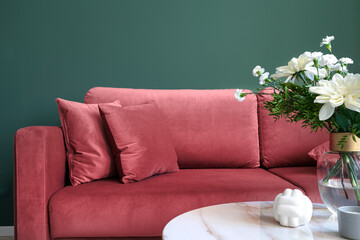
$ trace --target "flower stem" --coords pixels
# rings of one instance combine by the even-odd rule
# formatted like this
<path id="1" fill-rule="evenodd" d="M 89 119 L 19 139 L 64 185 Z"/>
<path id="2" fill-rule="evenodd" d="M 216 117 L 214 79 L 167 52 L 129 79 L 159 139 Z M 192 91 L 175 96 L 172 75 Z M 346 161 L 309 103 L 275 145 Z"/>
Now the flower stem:
<path id="1" fill-rule="evenodd" d="M 348 171 L 346 167 L 346 163 L 345 160 L 346 162 L 345 158 L 341 157 L 342 159 L 341 173 L 340 178 L 341 178 L 341 182 L 343 189 L 346 199 L 349 199 L 348 194 L 346 190 L 346 188 L 344 182 L 344 178 L 345 174 L 344 173 L 344 169 Z"/>
<path id="2" fill-rule="evenodd" d="M 353 161 L 357 161 L 351 156 L 351 153 L 344 153 L 345 163 L 346 161 L 346 166 L 348 170 L 349 174 L 349 178 L 353 188 L 354 188 L 355 193 L 358 203 L 359 206 L 360 204 L 360 198 L 359 187 L 360 187 L 358 182 L 357 175 L 354 169 L 355 162 Z"/>
<path id="3" fill-rule="evenodd" d="M 360 186 L 357 175 L 355 169 L 359 168 L 358 167 L 356 161 L 360 159 L 358 157 L 355 153 L 347 152 L 342 152 L 338 154 L 340 155 L 340 157 L 327 175 L 323 180 L 324 183 L 328 183 L 329 180 L 333 177 L 337 175 L 338 175 L 341 170 L 344 171 L 344 169 L 347 173 L 346 176 L 344 172 L 340 173 L 341 182 L 344 192 L 345 196 L 348 200 L 349 197 L 344 184 L 344 177 L 348 176 L 351 184 L 354 189 L 354 190 L 359 207 L 360 205 L 360 191 L 359 193 Z"/>
<path id="4" fill-rule="evenodd" d="M 323 180 L 324 183 L 328 183 L 328 181 L 329 181 L 331 177 L 335 176 L 340 172 L 342 164 L 341 157 L 340 157 L 330 171 L 327 175 Z"/>

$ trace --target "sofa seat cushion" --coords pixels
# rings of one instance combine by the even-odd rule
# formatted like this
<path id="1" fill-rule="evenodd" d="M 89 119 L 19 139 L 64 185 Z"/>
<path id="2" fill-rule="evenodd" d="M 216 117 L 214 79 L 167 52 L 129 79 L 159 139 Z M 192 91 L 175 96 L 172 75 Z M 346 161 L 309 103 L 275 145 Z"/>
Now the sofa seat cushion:
<path id="1" fill-rule="evenodd" d="M 314 203 L 323 203 L 319 191 L 318 186 L 317 175 L 317 171 L 316 167 L 291 167 L 277 168 L 267 169 L 272 173 L 290 182 L 299 188 L 301 188 L 310 199 Z"/>
<path id="2" fill-rule="evenodd" d="M 53 195 L 49 202 L 50 230 L 53 238 L 79 237 L 104 237 L 161 236 L 162 230 L 168 221 L 180 214 L 197 208 L 216 204 L 233 202 L 248 201 L 273 200 L 278 193 L 282 192 L 287 188 L 296 188 L 292 184 L 263 169 L 183 169 L 178 172 L 156 176 L 130 184 L 122 184 L 116 179 L 107 179 L 84 184 L 77 186 L 68 186 Z"/>
<path id="3" fill-rule="evenodd" d="M 253 168 L 260 166 L 259 153 L 257 103 L 256 96 L 251 94 L 241 103 L 234 98 L 235 89 L 205 90 L 161 90 L 139 89 L 111 88 L 96 87 L 89 90 L 85 97 L 85 103 L 107 103 L 120 99 L 122 106 L 137 105 L 154 101 L 163 115 L 168 128 L 169 129 L 178 158 L 178 163 L 180 168 Z"/>

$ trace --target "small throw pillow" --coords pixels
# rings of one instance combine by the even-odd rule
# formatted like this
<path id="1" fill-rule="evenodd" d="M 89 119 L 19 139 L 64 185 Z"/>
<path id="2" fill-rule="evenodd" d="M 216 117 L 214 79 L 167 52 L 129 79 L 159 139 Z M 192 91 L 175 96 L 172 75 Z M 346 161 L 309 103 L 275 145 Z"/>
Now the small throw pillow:
<path id="1" fill-rule="evenodd" d="M 329 151 L 330 151 L 329 145 L 329 141 L 326 142 L 312 149 L 308 154 L 310 157 L 317 161 L 318 161 L 323 154 Z"/>
<path id="2" fill-rule="evenodd" d="M 106 126 L 110 144 L 112 145 L 115 163 L 123 183 L 129 183 L 142 180 L 151 176 L 159 174 L 175 172 L 179 170 L 177 162 L 177 157 L 169 131 L 159 109 L 155 103 L 146 104 L 123 107 L 113 105 L 99 104 L 100 112 Z"/>
<path id="3" fill-rule="evenodd" d="M 69 168 L 69 173 L 70 181 L 73 186 L 99 179 L 110 177 L 116 174 L 115 167 L 103 124 L 97 104 L 85 104 L 57 98 L 56 100 L 58 107 L 60 119 L 64 134 L 65 142 L 67 150 L 67 156 Z M 121 106 L 119 101 L 107 104 L 113 106 Z"/>

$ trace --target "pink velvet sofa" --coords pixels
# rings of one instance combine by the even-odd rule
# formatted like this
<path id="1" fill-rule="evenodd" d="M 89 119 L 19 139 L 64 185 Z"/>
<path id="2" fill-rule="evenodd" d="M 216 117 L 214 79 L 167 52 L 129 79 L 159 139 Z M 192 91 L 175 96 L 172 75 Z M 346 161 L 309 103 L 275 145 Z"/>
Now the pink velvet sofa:
<path id="1" fill-rule="evenodd" d="M 288 188 L 299 188 L 314 202 L 321 202 L 317 186 L 315 161 L 307 155 L 310 150 L 328 139 L 326 132 L 311 133 L 297 124 L 290 124 L 281 119 L 275 122 L 262 105 L 269 95 L 248 95 L 246 100 L 241 103 L 236 101 L 233 96 L 234 90 L 153 90 L 106 88 L 97 87 L 89 90 L 85 97 L 85 103 L 98 103 L 111 102 L 118 99 L 123 106 L 139 104 L 150 101 L 155 101 L 165 118 L 172 136 L 176 152 L 178 156 L 179 172 L 154 176 L 139 182 L 128 184 L 121 184 L 118 178 L 105 179 L 70 187 L 69 182 L 63 133 L 61 127 L 50 127 L 36 126 L 23 128 L 17 131 L 14 139 L 15 171 L 15 235 L 18 240 L 76 239 L 116 239 L 159 238 L 166 223 L 181 213 L 197 208 L 216 204 L 245 201 L 273 200 L 277 194 Z"/>

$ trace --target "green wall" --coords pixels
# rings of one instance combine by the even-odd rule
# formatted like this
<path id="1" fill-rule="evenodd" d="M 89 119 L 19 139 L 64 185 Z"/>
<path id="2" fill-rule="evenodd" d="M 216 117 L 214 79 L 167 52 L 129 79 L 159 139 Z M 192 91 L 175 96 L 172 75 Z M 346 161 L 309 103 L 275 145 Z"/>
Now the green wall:
<path id="1" fill-rule="evenodd" d="M 1 108 L 0 131 L 0 225 L 13 225 L 12 183 L 13 179 L 13 135 L 18 128 L 34 125 L 59 125 L 56 105 L 54 99 L 58 97 L 78 101 L 82 101 L 87 90 L 95 86 L 174 89 L 181 88 L 245 88 L 256 89 L 258 80 L 251 76 L 251 69 L 258 64 L 273 72 L 276 66 L 285 65 L 291 57 L 297 56 L 306 50 L 314 51 L 319 49 L 319 41 L 326 35 L 335 35 L 336 39 L 333 44 L 334 52 L 338 57 L 347 56 L 355 59 L 355 64 L 349 68 L 352 72 L 360 72 L 360 13 L 360 0 L 301 0 L 175 0 L 117 0 L 37 1 L 0 0 L 0 103 Z"/>

